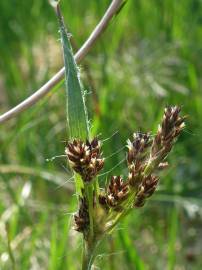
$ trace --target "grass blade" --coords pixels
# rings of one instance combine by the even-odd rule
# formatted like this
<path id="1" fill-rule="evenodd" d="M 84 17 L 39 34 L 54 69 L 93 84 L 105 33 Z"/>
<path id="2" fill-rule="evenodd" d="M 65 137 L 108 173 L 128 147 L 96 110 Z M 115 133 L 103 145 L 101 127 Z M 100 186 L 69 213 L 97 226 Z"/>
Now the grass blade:
<path id="1" fill-rule="evenodd" d="M 70 37 L 67 32 L 64 23 L 63 18 L 60 11 L 59 5 L 57 5 L 56 9 L 60 27 L 60 31 L 63 50 L 64 63 L 65 67 L 65 82 L 67 98 L 67 119 L 69 131 L 70 138 L 77 138 L 85 140 L 88 137 L 89 133 L 88 123 L 87 112 L 85 105 L 84 94 L 83 88 L 79 78 L 79 73 L 78 68 L 74 59 L 72 48 L 70 42 Z"/>

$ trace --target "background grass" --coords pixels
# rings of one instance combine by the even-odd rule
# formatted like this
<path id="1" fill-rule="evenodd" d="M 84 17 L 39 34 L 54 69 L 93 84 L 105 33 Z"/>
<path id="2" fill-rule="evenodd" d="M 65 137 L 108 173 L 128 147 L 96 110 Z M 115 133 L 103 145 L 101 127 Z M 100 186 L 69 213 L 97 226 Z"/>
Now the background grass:
<path id="1" fill-rule="evenodd" d="M 121 161 L 125 156 L 123 147 L 127 139 L 135 130 L 155 132 L 165 104 L 178 104 L 182 106 L 183 114 L 188 114 L 187 126 L 170 156 L 170 168 L 162 175 L 159 189 L 143 209 L 135 210 L 101 247 L 96 263 L 100 269 L 201 269 L 202 259 L 201 227 L 202 223 L 202 162 L 202 91 L 201 87 L 202 71 L 201 53 L 202 49 L 202 2 L 198 0 L 161 1 L 155 0 L 130 0 L 113 22 L 94 48 L 81 65 L 81 74 L 87 94 L 87 100 L 93 132 L 104 140 L 103 152 L 108 158 L 104 173 L 115 167 L 110 174 L 125 174 Z M 66 139 L 64 85 L 60 84 L 43 100 L 17 118 L 0 126 L 0 269 L 32 269 L 71 270 L 80 269 L 81 239 L 71 228 L 72 222 L 72 214 L 76 209 L 76 203 L 71 176 L 64 158 L 50 158 L 63 154 Z M 0 1 L 0 109 L 2 113 L 22 100 L 47 81 L 62 64 L 62 60 L 57 21 L 52 9 L 46 0 L 13 1 Z M 80 47 L 103 13 L 110 1 L 106 0 L 69 0 L 62 2 L 62 10 L 69 29 L 72 34 L 75 48 Z M 106 175 L 99 179 L 105 182 Z"/>

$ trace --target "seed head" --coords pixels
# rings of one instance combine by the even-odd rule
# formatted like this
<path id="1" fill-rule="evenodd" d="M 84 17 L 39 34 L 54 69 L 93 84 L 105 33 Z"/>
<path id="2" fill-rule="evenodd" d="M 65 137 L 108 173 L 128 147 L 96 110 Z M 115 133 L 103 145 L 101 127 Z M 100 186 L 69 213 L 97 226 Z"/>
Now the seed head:
<path id="1" fill-rule="evenodd" d="M 163 119 L 161 125 L 159 125 L 157 133 L 153 140 L 149 134 L 142 134 L 138 133 L 134 134 L 134 141 L 132 142 L 128 141 L 128 153 L 127 157 L 129 173 L 128 176 L 128 182 L 134 192 L 135 190 L 135 197 L 134 206 L 137 207 L 143 206 L 147 198 L 151 196 L 155 190 L 159 180 L 157 176 L 153 175 L 154 171 L 165 169 L 169 164 L 164 160 L 170 151 L 176 139 L 179 135 L 185 125 L 184 123 L 185 117 L 180 117 L 180 107 L 174 106 L 172 107 L 165 107 Z"/>
<path id="2" fill-rule="evenodd" d="M 155 137 L 152 145 L 151 156 L 155 158 L 157 156 L 162 159 L 165 158 L 168 153 L 171 149 L 176 139 L 179 135 L 185 125 L 184 123 L 185 117 L 182 117 L 178 114 L 180 114 L 181 108 L 177 106 L 170 106 L 165 108 L 164 113 L 163 119 L 161 125 L 159 125 L 158 129 L 157 134 Z"/>
<path id="3" fill-rule="evenodd" d="M 90 182 L 98 173 L 103 167 L 104 165 L 104 160 L 102 157 L 100 140 L 99 142 L 97 138 L 94 138 L 91 142 L 87 140 L 86 140 L 85 144 L 84 142 L 80 140 L 74 139 L 73 142 L 69 142 L 65 150 L 65 152 L 74 171 L 80 174 L 84 182 Z"/>
<path id="4" fill-rule="evenodd" d="M 104 193 L 100 193 L 102 194 L 99 194 L 99 204 L 104 208 L 107 210 L 109 209 L 109 208 L 107 204 L 107 197 Z"/>
<path id="5" fill-rule="evenodd" d="M 107 203 L 110 207 L 114 207 L 116 206 L 126 198 L 128 194 L 129 188 L 128 183 L 123 181 L 122 177 L 120 176 L 113 176 L 112 175 L 111 180 L 107 189 L 107 193 L 106 198 Z"/>
<path id="6" fill-rule="evenodd" d="M 79 208 L 78 213 L 74 215 L 75 226 L 74 229 L 79 232 L 83 232 L 83 233 L 88 230 L 89 224 L 89 216 L 87 202 L 85 197 L 80 197 L 79 202 Z"/>
<path id="7" fill-rule="evenodd" d="M 151 146 L 152 142 L 149 133 L 144 134 L 140 133 L 134 133 L 133 136 L 134 140 L 132 142 L 129 140 L 126 142 L 128 143 L 127 146 L 128 150 L 127 159 L 129 165 L 133 163 L 141 162 L 140 161 L 144 160 L 144 159 L 147 153 L 148 148 Z"/>
<path id="8" fill-rule="evenodd" d="M 152 196 L 152 195 L 156 189 L 159 179 L 158 177 L 153 175 L 148 175 L 150 176 L 145 177 L 142 183 L 139 187 L 139 189 L 135 197 L 134 206 L 137 207 L 141 207 L 145 204 L 146 200 L 148 197 Z"/>
<path id="9" fill-rule="evenodd" d="M 132 187 L 137 189 L 137 188 L 141 182 L 142 180 L 143 175 L 142 174 L 144 166 L 144 164 L 140 163 L 139 163 L 137 167 L 137 164 L 133 164 L 128 167 L 129 169 L 128 177 L 128 181 L 130 185 L 131 187 L 132 185 Z"/>
<path id="10" fill-rule="evenodd" d="M 146 165 L 147 157 L 149 154 L 149 150 L 152 144 L 152 142 L 151 137 L 149 133 L 144 134 L 140 133 L 134 133 L 133 136 L 134 140 L 132 142 L 128 139 L 128 146 L 127 144 L 128 150 L 127 159 L 129 172 L 128 177 L 129 184 L 133 187 L 136 188 L 138 187 L 142 180 L 142 175 L 145 165 Z"/>

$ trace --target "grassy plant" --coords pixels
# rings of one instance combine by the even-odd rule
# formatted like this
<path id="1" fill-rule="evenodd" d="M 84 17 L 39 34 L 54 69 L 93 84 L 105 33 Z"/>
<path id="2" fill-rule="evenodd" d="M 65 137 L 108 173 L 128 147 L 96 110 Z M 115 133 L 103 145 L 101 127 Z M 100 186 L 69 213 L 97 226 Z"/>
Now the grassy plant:
<path id="1" fill-rule="evenodd" d="M 95 259 L 99 243 L 106 235 L 112 231 L 115 227 L 134 207 L 138 208 L 144 206 L 146 199 L 150 197 L 156 189 L 159 179 L 155 172 L 166 167 L 168 163 L 164 161 L 170 151 L 176 139 L 184 127 L 184 117 L 179 117 L 180 108 L 176 106 L 166 108 L 163 117 L 162 123 L 153 139 L 150 134 L 134 133 L 133 141 L 128 140 L 128 151 L 127 156 L 128 176 L 126 181 L 122 180 L 122 176 L 112 176 L 110 181 L 108 178 L 104 188 L 105 192 L 103 193 L 99 186 L 98 176 L 104 165 L 105 161 L 102 156 L 101 147 L 101 143 L 96 136 L 93 140 L 90 130 L 85 101 L 84 91 L 79 76 L 79 72 L 75 62 L 69 38 L 64 23 L 58 2 L 55 7 L 59 21 L 65 67 L 67 106 L 67 119 L 69 138 L 66 150 L 66 154 L 70 165 L 74 172 L 75 185 L 79 203 L 77 214 L 74 215 L 75 226 L 75 230 L 83 234 L 83 251 L 82 270 L 90 270 Z"/>
<path id="2" fill-rule="evenodd" d="M 99 178 L 100 187 L 103 187 L 109 170 L 113 169 L 110 174 L 127 176 L 126 164 L 120 163 L 125 157 L 125 152 L 122 148 L 130 134 L 137 130 L 144 133 L 151 129 L 153 135 L 161 118 L 163 108 L 168 104 L 183 104 L 183 111 L 190 115 L 188 124 L 170 157 L 170 167 L 160 173 L 162 181 L 157 191 L 146 206 L 137 211 L 133 211 L 115 228 L 111 237 L 106 241 L 101 242 L 99 254 L 96 259 L 96 265 L 102 269 L 154 269 L 175 268 L 201 269 L 201 185 L 202 173 L 201 169 L 202 149 L 201 138 L 202 126 L 199 120 L 202 114 L 201 105 L 201 6 L 200 1 L 165 1 L 161 4 L 155 0 L 129 1 L 109 27 L 87 58 L 89 70 L 94 75 L 92 84 L 81 65 L 81 76 L 86 92 L 86 103 L 88 107 L 92 136 L 99 134 L 99 138 L 103 140 L 102 147 L 106 159 L 105 166 Z M 71 178 L 71 172 L 66 170 L 66 161 L 63 157 L 51 158 L 60 155 L 64 155 L 64 140 L 67 140 L 65 102 L 62 83 L 43 100 L 17 118 L 0 126 L 0 229 L 0 268 L 8 270 L 13 269 L 9 254 L 7 231 L 10 235 L 10 245 L 17 270 L 46 269 L 77 270 L 80 266 L 76 259 L 81 255 L 81 234 L 76 235 L 71 229 L 72 215 L 78 202 L 73 194 L 74 185 Z M 13 7 L 9 1 L 1 1 L 0 6 L 0 46 L 1 50 L 0 71 L 0 112 L 4 112 L 22 100 L 48 80 L 62 65 L 58 37 L 58 27 L 55 21 L 55 14 L 45 1 L 37 0 L 29 0 Z M 104 12 L 109 2 L 101 0 L 70 0 L 61 2 L 63 13 L 78 47 L 82 44 Z M 162 87 L 165 95 L 159 95 L 149 77 Z M 97 103 L 92 102 L 91 92 L 96 93 Z M 169 91 L 180 89 L 175 85 L 183 87 L 183 92 Z M 28 185 L 30 192 L 24 197 Z"/>

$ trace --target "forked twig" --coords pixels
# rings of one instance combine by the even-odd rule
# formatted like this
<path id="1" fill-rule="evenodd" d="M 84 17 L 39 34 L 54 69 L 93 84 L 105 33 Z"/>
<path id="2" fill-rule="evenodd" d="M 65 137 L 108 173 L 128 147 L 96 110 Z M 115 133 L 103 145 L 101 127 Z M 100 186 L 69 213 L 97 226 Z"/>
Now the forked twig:
<path id="1" fill-rule="evenodd" d="M 22 112 L 29 108 L 36 103 L 48 93 L 50 92 L 52 88 L 58 84 L 62 79 L 64 76 L 65 68 L 63 67 L 47 82 L 33 94 L 19 104 L 0 116 L 0 124 L 3 123 L 8 120 L 15 117 Z M 82 59 L 86 56 L 90 49 L 92 48 L 96 41 L 104 31 L 107 27 L 110 21 L 116 13 L 117 13 L 124 2 L 124 0 L 113 0 L 111 4 L 100 21 L 92 32 L 89 37 L 79 50 L 77 52 L 74 57 L 75 57 L 75 62 L 80 63 Z"/>

